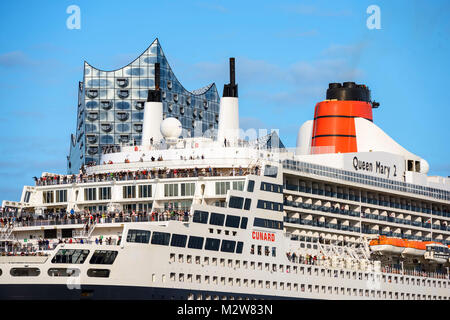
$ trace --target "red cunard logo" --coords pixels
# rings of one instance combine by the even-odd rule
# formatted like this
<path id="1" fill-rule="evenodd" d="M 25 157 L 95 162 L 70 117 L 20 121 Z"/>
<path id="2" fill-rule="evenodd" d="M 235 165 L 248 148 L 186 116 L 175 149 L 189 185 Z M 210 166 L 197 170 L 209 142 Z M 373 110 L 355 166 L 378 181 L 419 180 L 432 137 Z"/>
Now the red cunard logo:
<path id="1" fill-rule="evenodd" d="M 261 240 L 274 242 L 275 240 L 275 234 L 273 233 L 271 233 L 254 231 L 252 233 L 252 239 L 257 240 Z"/>

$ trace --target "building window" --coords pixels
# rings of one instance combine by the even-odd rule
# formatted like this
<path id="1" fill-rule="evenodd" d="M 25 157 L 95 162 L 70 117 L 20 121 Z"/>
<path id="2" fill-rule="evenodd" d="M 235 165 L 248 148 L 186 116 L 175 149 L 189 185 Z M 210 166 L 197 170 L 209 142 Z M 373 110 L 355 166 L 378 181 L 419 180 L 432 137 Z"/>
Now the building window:
<path id="1" fill-rule="evenodd" d="M 136 198 L 136 187 L 134 186 L 123 186 L 123 198 Z"/>
<path id="2" fill-rule="evenodd" d="M 216 195 L 225 195 L 230 188 L 230 182 L 216 182 L 215 185 Z"/>
<path id="3" fill-rule="evenodd" d="M 54 201 L 54 192 L 52 191 L 44 191 L 43 194 L 43 203 L 53 203 Z"/>
<path id="4" fill-rule="evenodd" d="M 96 197 L 96 188 L 85 188 L 84 191 L 84 197 L 85 201 L 93 201 L 97 200 Z"/>
<path id="5" fill-rule="evenodd" d="M 139 198 L 148 198 L 152 196 L 152 185 L 140 185 L 138 186 L 139 194 Z"/>
<path id="6" fill-rule="evenodd" d="M 164 184 L 164 196 L 167 197 L 171 197 L 178 196 L 178 184 Z"/>
<path id="7" fill-rule="evenodd" d="M 181 183 L 181 196 L 193 196 L 195 192 L 195 183 Z"/>
<path id="8" fill-rule="evenodd" d="M 55 191 L 56 195 L 56 202 L 67 202 L 67 190 L 57 190 Z"/>
<path id="9" fill-rule="evenodd" d="M 99 188 L 99 200 L 107 200 L 111 199 L 111 187 L 103 187 Z"/>

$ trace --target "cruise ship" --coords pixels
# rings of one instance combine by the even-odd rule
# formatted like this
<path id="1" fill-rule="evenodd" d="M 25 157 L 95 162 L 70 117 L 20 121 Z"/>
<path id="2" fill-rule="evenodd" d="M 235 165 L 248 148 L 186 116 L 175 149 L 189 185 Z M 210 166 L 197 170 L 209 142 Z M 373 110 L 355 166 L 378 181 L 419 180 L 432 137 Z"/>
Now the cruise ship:
<path id="1" fill-rule="evenodd" d="M 450 296 L 449 260 L 450 228 L 450 178 L 427 175 L 429 168 L 427 161 L 405 149 L 373 122 L 373 111 L 380 104 L 372 100 L 368 86 L 354 82 L 330 83 L 324 100 L 316 104 L 313 118 L 299 127 L 296 148 L 288 149 L 282 145 L 276 132 L 245 139 L 239 127 L 238 85 L 235 80 L 235 59 L 230 57 L 230 83 L 225 85 L 220 103 L 218 130 L 213 135 L 182 136 L 181 122 L 174 117 L 163 117 L 159 63 L 155 64 L 155 87 L 149 90 L 145 104 L 141 143 L 103 149 L 99 163 L 81 167 L 79 174 L 62 175 L 45 172 L 30 185 L 24 187 L 19 202 L 3 200 L 2 205 L 0 244 L 0 300 L 42 299 L 157 299 L 196 300 L 313 299 L 355 300 L 448 300 Z"/>

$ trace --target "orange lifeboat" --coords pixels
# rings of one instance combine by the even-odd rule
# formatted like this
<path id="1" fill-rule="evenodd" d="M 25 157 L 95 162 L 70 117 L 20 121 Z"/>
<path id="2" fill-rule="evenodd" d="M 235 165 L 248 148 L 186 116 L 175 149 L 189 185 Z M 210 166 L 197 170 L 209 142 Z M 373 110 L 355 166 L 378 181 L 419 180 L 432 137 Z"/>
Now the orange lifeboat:
<path id="1" fill-rule="evenodd" d="M 400 254 L 405 250 L 407 241 L 403 239 L 397 238 L 389 238 L 385 236 L 379 236 L 379 238 L 374 240 L 371 240 L 369 244 L 370 248 L 373 252 L 377 252 L 383 254 Z"/>
<path id="2" fill-rule="evenodd" d="M 425 254 L 426 250 L 426 243 L 424 242 L 419 241 L 415 241 L 407 240 L 409 241 L 405 241 L 406 246 L 403 252 L 402 253 L 403 255 L 418 256 L 422 256 Z"/>

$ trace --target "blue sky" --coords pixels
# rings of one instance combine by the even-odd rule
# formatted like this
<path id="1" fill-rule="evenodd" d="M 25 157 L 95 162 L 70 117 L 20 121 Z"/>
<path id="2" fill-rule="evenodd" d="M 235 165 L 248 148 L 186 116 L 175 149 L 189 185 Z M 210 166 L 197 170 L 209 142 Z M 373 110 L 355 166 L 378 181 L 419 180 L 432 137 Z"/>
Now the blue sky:
<path id="1" fill-rule="evenodd" d="M 82 80 L 83 61 L 105 70 L 121 67 L 135 59 L 157 36 L 176 76 L 189 91 L 215 81 L 221 94 L 224 83 L 228 81 L 228 57 L 236 56 L 237 80 L 239 84 L 241 124 L 243 128 L 278 128 L 285 145 L 294 147 L 298 128 L 303 122 L 312 118 L 315 104 L 324 99 L 328 82 L 352 81 L 367 84 L 372 91 L 372 98 L 381 103 L 380 109 L 374 110 L 374 122 L 409 151 L 425 158 L 430 164 L 432 175 L 450 176 L 449 119 L 450 114 L 447 98 L 450 64 L 450 1 L 317 1 L 102 1 L 58 1 L 4 1 L 0 3 L 2 39 L 0 46 L 0 118 L 3 128 L 0 133 L 0 200 L 19 200 L 23 185 L 33 183 L 32 178 L 46 171 L 65 173 L 70 134 L 75 132 L 78 81 Z M 68 5 L 79 5 L 81 12 L 81 30 L 69 30 L 66 26 Z M 366 25 L 368 5 L 378 5 L 381 11 L 381 30 L 369 30 Z"/>

